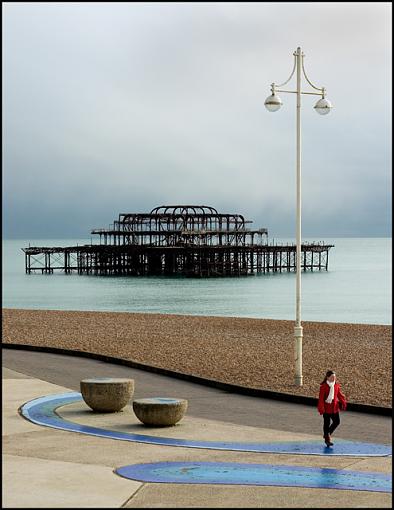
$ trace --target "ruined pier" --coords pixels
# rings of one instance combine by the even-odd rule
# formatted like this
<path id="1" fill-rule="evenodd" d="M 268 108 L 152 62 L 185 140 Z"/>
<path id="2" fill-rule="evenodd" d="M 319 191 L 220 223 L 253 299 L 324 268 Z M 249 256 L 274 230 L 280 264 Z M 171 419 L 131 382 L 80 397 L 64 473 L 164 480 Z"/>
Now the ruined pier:
<path id="1" fill-rule="evenodd" d="M 121 213 L 108 229 L 92 229 L 91 234 L 99 237 L 99 243 L 64 247 L 33 247 L 23 248 L 25 255 L 25 270 L 27 274 L 36 273 L 51 274 L 55 271 L 61 271 L 67 274 L 140 276 L 155 275 L 178 275 L 199 277 L 252 275 L 258 273 L 296 271 L 296 244 L 268 244 L 268 232 L 266 228 L 254 230 L 246 227 L 253 222 L 238 214 L 222 214 L 212 207 L 206 206 L 157 206 L 149 213 Z M 301 244 L 301 270 L 328 270 L 328 252 L 334 246 L 320 242 Z"/>

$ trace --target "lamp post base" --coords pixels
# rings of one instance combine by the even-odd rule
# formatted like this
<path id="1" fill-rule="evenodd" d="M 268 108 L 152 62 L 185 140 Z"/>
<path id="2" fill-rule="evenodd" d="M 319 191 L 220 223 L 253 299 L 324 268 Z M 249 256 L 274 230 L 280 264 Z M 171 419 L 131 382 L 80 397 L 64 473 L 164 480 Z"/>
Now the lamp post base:
<path id="1" fill-rule="evenodd" d="M 303 330 L 302 326 L 294 326 L 295 348 L 295 386 L 303 386 L 302 363 L 302 348 Z"/>
<path id="2" fill-rule="evenodd" d="M 303 386 L 303 377 L 302 375 L 300 376 L 295 376 L 295 385 L 300 387 Z"/>

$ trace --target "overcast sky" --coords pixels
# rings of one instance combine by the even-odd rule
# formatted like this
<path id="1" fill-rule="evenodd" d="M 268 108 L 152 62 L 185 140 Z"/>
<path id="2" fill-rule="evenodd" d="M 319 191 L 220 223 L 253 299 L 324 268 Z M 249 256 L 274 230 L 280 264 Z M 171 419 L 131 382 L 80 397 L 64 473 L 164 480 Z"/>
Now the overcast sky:
<path id="1" fill-rule="evenodd" d="M 215 207 L 220 211 L 244 214 L 256 228 L 267 227 L 270 237 L 295 237 L 295 94 L 282 94 L 283 108 L 272 114 L 263 107 L 272 82 L 283 83 L 291 73 L 296 46 L 304 50 L 306 71 L 313 84 L 325 87 L 334 107 L 328 116 L 317 115 L 313 108 L 318 96 L 302 95 L 302 237 L 391 236 L 391 2 L 319 3 L 113 3 L 13 3 L 3 2 L 3 238 L 71 238 L 90 237 L 90 229 L 109 225 L 120 212 L 144 212 L 163 204 L 203 204 Z M 303 90 L 312 90 L 304 81 Z M 294 77 L 288 88 L 296 86 Z"/>

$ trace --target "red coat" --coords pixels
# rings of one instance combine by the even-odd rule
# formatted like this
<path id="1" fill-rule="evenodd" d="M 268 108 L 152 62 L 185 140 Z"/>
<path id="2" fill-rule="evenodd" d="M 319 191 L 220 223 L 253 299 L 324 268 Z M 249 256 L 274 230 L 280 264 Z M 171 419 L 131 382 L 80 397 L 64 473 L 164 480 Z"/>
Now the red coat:
<path id="1" fill-rule="evenodd" d="M 339 382 L 335 382 L 334 389 L 334 394 L 333 401 L 330 403 L 325 402 L 329 394 L 329 385 L 325 382 L 320 385 L 320 390 L 318 403 L 317 407 L 320 414 L 327 413 L 333 414 L 339 412 L 339 410 L 345 410 L 347 406 L 347 401 L 341 390 Z"/>

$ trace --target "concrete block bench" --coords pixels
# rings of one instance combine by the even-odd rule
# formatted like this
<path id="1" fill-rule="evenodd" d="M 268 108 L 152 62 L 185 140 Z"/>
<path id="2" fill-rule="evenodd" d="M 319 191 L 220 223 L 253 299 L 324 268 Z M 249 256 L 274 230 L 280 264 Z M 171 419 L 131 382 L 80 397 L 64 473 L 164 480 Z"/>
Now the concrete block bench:
<path id="1" fill-rule="evenodd" d="M 133 401 L 133 409 L 135 414 L 140 421 L 146 425 L 153 426 L 170 426 L 174 425 L 182 419 L 186 412 L 188 403 L 187 399 L 182 399 L 158 397 L 151 398 L 137 399 Z"/>
<path id="2" fill-rule="evenodd" d="M 122 409 L 131 401 L 134 391 L 134 380 L 125 378 L 93 378 L 80 381 L 80 388 L 82 396 L 85 402 L 92 410 L 100 412 L 116 412 Z"/>

